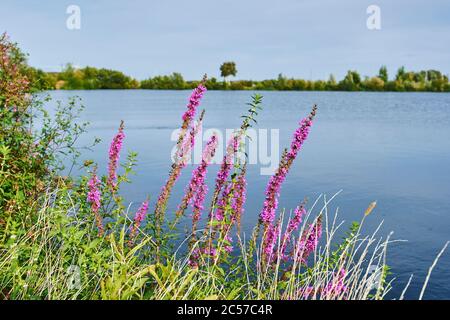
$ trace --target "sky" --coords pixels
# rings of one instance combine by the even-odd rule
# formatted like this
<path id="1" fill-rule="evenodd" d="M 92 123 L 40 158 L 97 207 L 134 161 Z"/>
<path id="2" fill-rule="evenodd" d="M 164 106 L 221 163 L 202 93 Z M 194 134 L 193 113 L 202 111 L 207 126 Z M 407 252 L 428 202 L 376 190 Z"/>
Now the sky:
<path id="1" fill-rule="evenodd" d="M 275 78 L 280 73 L 289 77 L 309 79 L 327 79 L 332 72 L 340 80 L 349 69 L 358 71 L 363 75 L 375 75 L 381 65 L 387 65 L 391 78 L 402 64 L 409 70 L 437 69 L 446 74 L 450 74 L 450 0 L 277 0 L 217 0 L 130 0 L 126 1 L 100 0 L 48 0 L 44 1 L 0 0 L 0 32 L 7 31 L 10 36 L 29 56 L 30 65 L 49 71 L 58 71 L 68 62 L 81 67 L 88 65 L 119 70 L 138 79 L 180 71 L 187 80 L 199 79 L 204 73 L 216 77 L 220 76 L 219 65 L 225 61 L 236 61 L 238 72 L 236 78 L 257 80 Z M 371 4 L 380 7 L 380 30 L 370 30 L 367 26 L 367 9 Z M 70 15 L 66 11 L 71 4 L 80 7 L 80 29 L 70 30 L 65 23 Z"/>

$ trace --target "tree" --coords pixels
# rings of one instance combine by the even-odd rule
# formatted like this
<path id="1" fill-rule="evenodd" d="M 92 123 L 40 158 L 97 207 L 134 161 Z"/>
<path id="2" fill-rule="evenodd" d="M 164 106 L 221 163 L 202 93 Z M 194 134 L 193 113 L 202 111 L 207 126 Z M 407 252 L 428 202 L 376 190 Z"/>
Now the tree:
<path id="1" fill-rule="evenodd" d="M 406 72 L 404 66 L 403 66 L 399 68 L 396 75 L 396 80 L 403 80 L 404 77 Z"/>
<path id="2" fill-rule="evenodd" d="M 225 62 L 220 66 L 221 75 L 224 79 L 224 83 L 226 81 L 226 77 L 231 76 L 229 75 L 236 76 L 237 72 L 236 66 L 235 62 L 231 62 L 231 61 L 229 62 Z"/>
<path id="3" fill-rule="evenodd" d="M 339 86 L 338 84 L 340 90 L 349 91 L 355 91 L 360 89 L 361 79 L 361 78 L 358 72 L 349 70 L 347 74 L 343 80 L 339 82 Z"/>
<path id="4" fill-rule="evenodd" d="M 388 72 L 386 66 L 383 65 L 379 70 L 378 78 L 379 78 L 384 81 L 384 83 L 388 82 Z"/>
<path id="5" fill-rule="evenodd" d="M 364 81 L 364 86 L 366 90 L 373 91 L 383 91 L 385 83 L 385 81 L 379 77 L 371 77 L 373 78 L 369 78 Z"/>
<path id="6" fill-rule="evenodd" d="M 334 75 L 332 74 L 330 74 L 329 79 L 327 83 L 327 88 L 330 90 L 335 90 L 337 85 L 337 83 Z"/>

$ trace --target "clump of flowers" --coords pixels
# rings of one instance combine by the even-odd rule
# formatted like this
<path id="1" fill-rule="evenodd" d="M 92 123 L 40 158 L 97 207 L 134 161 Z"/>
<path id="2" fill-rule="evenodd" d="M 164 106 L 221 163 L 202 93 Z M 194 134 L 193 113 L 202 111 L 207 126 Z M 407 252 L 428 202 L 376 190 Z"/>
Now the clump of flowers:
<path id="1" fill-rule="evenodd" d="M 100 181 L 97 176 L 95 167 L 92 172 L 90 180 L 88 182 L 88 189 L 87 200 L 91 205 L 91 210 L 94 214 L 99 236 L 103 236 L 104 230 L 102 218 L 99 212 L 101 205 L 101 200 L 100 185 Z"/>
<path id="2" fill-rule="evenodd" d="M 308 227 L 304 231 L 302 235 L 298 240 L 297 245 L 295 249 L 294 255 L 295 259 L 301 263 L 306 264 L 309 256 L 312 252 L 314 252 L 317 247 L 320 238 L 322 233 L 322 216 L 320 216 Z"/>
<path id="3" fill-rule="evenodd" d="M 195 232 L 196 225 L 200 219 L 207 190 L 207 186 L 205 183 L 205 179 L 208 167 L 215 153 L 218 142 L 217 136 L 215 133 L 207 143 L 203 152 L 201 164 L 193 171 L 192 176 L 185 193 L 176 215 L 178 217 L 182 216 L 189 204 L 191 204 L 194 213 L 192 218 L 193 228 L 193 232 Z"/>
<path id="4" fill-rule="evenodd" d="M 129 244 L 132 245 L 135 237 L 136 237 L 136 233 L 139 228 L 144 220 L 148 210 L 149 204 L 149 200 L 145 200 L 141 205 L 135 214 L 133 221 L 132 227 L 131 227 Z"/>
<path id="5" fill-rule="evenodd" d="M 278 200 L 280 193 L 281 186 L 284 181 L 289 170 L 293 162 L 308 136 L 313 119 L 316 113 L 317 108 L 315 105 L 307 118 L 301 120 L 297 129 L 294 134 L 293 140 L 289 151 L 284 152 L 278 168 L 275 174 L 270 178 L 265 192 L 266 196 L 262 210 L 260 214 L 260 223 L 263 224 L 265 231 L 270 224 L 274 221 L 278 204 Z"/>
<path id="6" fill-rule="evenodd" d="M 283 259 L 286 260 L 285 252 L 287 247 L 289 243 L 293 232 L 297 230 L 301 223 L 303 218 L 306 214 L 306 210 L 303 205 L 301 205 L 294 210 L 294 214 L 293 218 L 289 220 L 288 225 L 282 239 L 281 247 L 281 251 L 280 254 Z"/>
<path id="7" fill-rule="evenodd" d="M 177 143 L 177 150 L 172 168 L 170 172 L 169 177 L 162 189 L 156 203 L 155 214 L 159 224 L 163 219 L 163 215 L 166 209 L 167 203 L 172 189 L 174 185 L 181 173 L 181 171 L 186 165 L 186 160 L 192 147 L 194 146 L 196 133 L 199 129 L 199 126 L 195 127 L 192 123 L 196 113 L 197 109 L 206 90 L 205 84 L 206 80 L 206 74 L 202 81 L 193 91 L 189 99 L 189 102 L 186 110 L 182 117 L 182 124 L 180 134 Z M 203 116 L 203 112 L 200 118 L 200 123 Z M 188 136 L 188 130 L 190 133 Z"/>
<path id="8" fill-rule="evenodd" d="M 118 132 L 114 137 L 110 145 L 109 154 L 108 173 L 107 184 L 110 188 L 113 193 L 117 190 L 117 169 L 119 161 L 120 156 L 120 152 L 122 148 L 124 137 L 125 139 L 124 128 L 124 123 L 122 120 Z"/>

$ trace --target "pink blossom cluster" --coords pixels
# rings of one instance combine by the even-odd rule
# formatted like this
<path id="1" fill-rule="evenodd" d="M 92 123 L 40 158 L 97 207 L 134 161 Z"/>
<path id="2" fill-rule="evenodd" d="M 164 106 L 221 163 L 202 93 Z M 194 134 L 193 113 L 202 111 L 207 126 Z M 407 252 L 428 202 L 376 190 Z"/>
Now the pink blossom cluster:
<path id="1" fill-rule="evenodd" d="M 194 268 L 198 267 L 200 258 L 204 256 L 212 258 L 216 258 L 217 256 L 217 250 L 213 247 L 205 247 L 203 248 L 197 248 L 192 251 L 190 258 L 188 262 L 189 265 Z"/>
<path id="2" fill-rule="evenodd" d="M 240 225 L 240 220 L 242 215 L 244 211 L 243 207 L 246 201 L 246 192 L 247 182 L 245 176 L 246 171 L 245 168 L 244 169 L 241 173 L 237 179 L 234 190 L 234 193 L 231 205 L 233 210 L 232 223 L 236 222 Z"/>
<path id="3" fill-rule="evenodd" d="M 177 152 L 175 162 L 172 167 L 169 177 L 162 188 L 155 207 L 155 215 L 161 220 L 173 187 L 175 183 L 178 179 L 181 173 L 181 171 L 186 165 L 191 149 L 194 145 L 195 141 L 195 135 L 201 127 L 201 124 L 204 113 L 202 113 L 197 126 L 191 125 L 198 107 L 204 94 L 207 90 L 204 84 L 206 81 L 206 74 L 202 81 L 193 91 L 190 97 L 186 112 L 182 115 L 183 122 L 181 128 L 181 132 L 177 144 Z M 187 130 L 190 130 L 187 138 L 186 136 Z"/>
<path id="4" fill-rule="evenodd" d="M 186 112 L 184 113 L 182 117 L 183 121 L 187 122 L 191 122 L 192 120 L 195 116 L 197 107 L 200 105 L 200 102 L 203 96 L 207 89 L 204 85 L 203 83 L 200 83 L 193 91 L 189 99 L 189 103 L 188 103 Z"/>
<path id="5" fill-rule="evenodd" d="M 227 144 L 226 154 L 223 159 L 221 166 L 216 178 L 215 185 L 215 193 L 213 197 L 213 206 L 217 200 L 217 207 L 215 211 L 213 207 L 211 213 L 214 213 L 210 219 L 215 219 L 219 221 L 223 219 L 224 212 L 224 208 L 229 197 L 232 191 L 233 186 L 231 184 L 227 184 L 226 182 L 230 174 L 233 162 L 234 157 L 238 150 L 240 135 L 236 134 L 231 137 Z M 219 195 L 222 197 L 218 200 Z"/>
<path id="6" fill-rule="evenodd" d="M 131 228 L 130 235 L 129 234 L 130 239 L 128 244 L 131 246 L 133 244 L 136 233 L 139 228 L 144 220 L 148 210 L 149 205 L 149 201 L 147 200 L 145 201 L 144 201 L 136 212 L 134 218 L 133 224 Z"/>
<path id="7" fill-rule="evenodd" d="M 191 181 L 190 186 L 195 193 L 192 202 L 193 209 L 194 213 L 193 218 L 193 223 L 197 223 L 200 219 L 200 216 L 203 209 L 204 200 L 208 190 L 205 180 L 208 166 L 213 156 L 214 156 L 218 141 L 217 136 L 213 135 L 208 142 L 205 148 L 202 158 L 202 163 L 194 170 Z"/>
<path id="8" fill-rule="evenodd" d="M 314 295 L 319 294 L 323 298 L 327 299 L 338 298 L 342 296 L 347 290 L 347 286 L 344 284 L 344 280 L 347 274 L 346 270 L 342 267 L 337 274 L 333 278 L 325 287 L 314 288 L 313 286 L 309 286 L 300 290 L 300 294 L 304 299 L 313 298 Z"/>
<path id="9" fill-rule="evenodd" d="M 266 196 L 260 216 L 260 222 L 266 227 L 274 221 L 278 204 L 278 200 L 280 193 L 281 186 L 284 181 L 289 170 L 293 162 L 306 139 L 307 139 L 314 115 L 315 115 L 316 107 L 314 107 L 309 117 L 306 118 L 300 121 L 299 126 L 295 132 L 291 145 L 290 150 L 284 153 L 276 172 L 270 179 L 266 188 Z"/>
<path id="10" fill-rule="evenodd" d="M 117 182 L 116 184 L 117 176 L 117 169 L 119 161 L 120 154 L 125 136 L 123 129 L 124 129 L 124 125 L 123 120 L 119 127 L 118 133 L 114 137 L 111 143 L 109 151 L 109 155 L 108 174 L 107 184 L 111 189 L 114 193 L 117 186 Z"/>
<path id="11" fill-rule="evenodd" d="M 134 218 L 134 222 L 136 227 L 139 228 L 141 224 L 145 218 L 145 216 L 148 210 L 149 205 L 149 201 L 147 200 L 143 202 L 140 207 L 136 213 Z"/>
<path id="12" fill-rule="evenodd" d="M 342 267 L 337 274 L 327 285 L 322 292 L 322 296 L 334 298 L 341 296 L 347 289 L 347 287 L 344 283 L 344 280 L 346 276 L 346 270 Z"/>
<path id="13" fill-rule="evenodd" d="M 307 264 L 307 259 L 312 252 L 314 252 L 317 247 L 320 238 L 322 233 L 322 219 L 320 215 L 314 223 L 307 228 L 299 239 L 297 244 L 297 248 L 295 250 L 295 254 L 296 260 L 303 264 Z"/>
<path id="14" fill-rule="evenodd" d="M 99 189 L 100 185 L 100 181 L 97 176 L 95 168 L 94 169 L 88 182 L 88 187 L 87 200 L 91 205 L 91 209 L 95 217 L 99 235 L 101 236 L 103 234 L 104 230 L 101 215 L 100 217 L 99 211 L 101 204 L 101 194 Z"/>
<path id="15" fill-rule="evenodd" d="M 294 217 L 288 222 L 288 225 L 282 239 L 282 244 L 280 252 L 281 257 L 286 260 L 285 252 L 288 245 L 293 232 L 298 229 L 298 228 L 301 223 L 303 218 L 306 214 L 306 209 L 302 206 L 300 206 L 295 209 L 294 213 Z"/>
<path id="16" fill-rule="evenodd" d="M 208 190 L 205 181 L 206 176 L 207 172 L 207 168 L 211 161 L 214 156 L 216 148 L 217 148 L 218 140 L 217 136 L 214 134 L 207 143 L 204 149 L 202 157 L 202 161 L 200 165 L 193 171 L 191 179 L 186 189 L 186 192 L 176 214 L 178 217 L 182 215 L 189 204 L 192 206 L 194 212 L 193 217 L 193 227 L 200 219 L 201 213 L 203 209 L 204 200 Z"/>
<path id="17" fill-rule="evenodd" d="M 275 260 L 274 259 L 276 255 L 275 254 L 276 245 L 280 231 L 280 224 L 275 224 L 277 225 L 269 225 L 264 236 L 263 241 L 263 246 L 262 251 L 263 249 L 264 262 L 269 263 L 270 263 Z"/>

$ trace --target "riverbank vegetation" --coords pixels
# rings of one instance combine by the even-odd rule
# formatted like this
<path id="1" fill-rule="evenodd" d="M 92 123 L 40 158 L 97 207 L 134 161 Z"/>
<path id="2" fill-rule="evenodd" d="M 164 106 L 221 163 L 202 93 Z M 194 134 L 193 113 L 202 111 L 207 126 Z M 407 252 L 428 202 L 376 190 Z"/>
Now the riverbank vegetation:
<path id="1" fill-rule="evenodd" d="M 450 92 L 449 77 L 436 70 L 408 71 L 402 66 L 393 77 L 389 77 L 386 67 L 381 67 L 378 74 L 374 76 L 362 76 L 356 71 L 350 70 L 343 79 L 338 82 L 332 74 L 327 80 L 310 80 L 290 78 L 280 73 L 276 79 L 259 80 L 238 80 L 226 81 L 226 77 L 237 74 L 236 68 L 231 62 L 221 65 L 221 75 L 224 79 L 223 82 L 213 77 L 207 80 L 206 84 L 209 90 L 268 90 L 291 91 L 370 91 L 421 92 L 425 91 L 434 92 Z M 193 89 L 198 85 L 198 81 L 186 81 L 180 73 L 174 73 L 167 75 L 151 77 L 141 81 L 132 78 L 119 71 L 104 69 L 98 69 L 93 67 L 75 68 L 69 64 L 60 72 L 53 72 L 49 73 L 29 67 L 29 76 L 40 89 L 92 90 L 97 89 L 137 89 L 178 90 Z"/>
<path id="2" fill-rule="evenodd" d="M 32 82 L 28 78 L 26 63 L 17 47 L 4 36 L 0 40 L 0 261 L 0 299 L 383 299 L 391 287 L 386 251 L 391 238 L 364 234 L 364 221 L 370 218 L 376 204 L 372 203 L 361 215 L 361 222 L 353 224 L 343 236 L 337 236 L 343 227 L 329 206 L 332 199 L 323 196 L 311 202 L 299 199 L 298 206 L 286 211 L 281 209 L 278 202 L 282 185 L 293 163 L 304 151 L 318 108 L 313 106 L 310 114 L 301 119 L 293 135 L 291 144 L 284 150 L 277 170 L 267 183 L 265 199 L 260 208 L 246 208 L 246 162 L 237 156 L 243 150 L 247 129 L 256 124 L 256 119 L 262 108 L 263 98 L 255 93 L 248 105 L 248 113 L 242 117 L 242 125 L 231 138 L 212 187 L 206 184 L 206 177 L 219 140 L 212 134 L 204 149 L 201 163 L 193 169 L 189 183 L 183 187 L 177 184 L 182 171 L 188 168 L 187 163 L 205 115 L 199 108 L 208 84 L 206 76 L 193 90 L 181 119 L 181 128 L 173 163 L 159 195 L 143 197 L 138 209 L 132 211 L 120 191 L 123 184 L 129 184 L 136 168 L 136 153 L 122 154 L 122 147 L 126 142 L 126 123 L 120 122 L 108 150 L 100 150 L 108 160 L 105 170 L 91 160 L 81 161 L 76 139 L 86 130 L 87 124 L 80 123 L 77 116 L 81 109 L 77 100 L 71 100 L 67 106 L 60 105 L 52 117 L 45 109 L 45 100 L 33 94 Z M 83 167 L 85 174 L 61 176 L 61 170 L 68 157 L 74 165 Z M 244 215 L 255 215 L 253 231 L 247 236 L 242 231 L 241 220 Z M 173 188 L 185 189 L 182 199 L 172 199 Z M 175 213 L 167 209 L 170 200 L 178 204 Z M 42 125 L 35 125 L 39 117 Z"/>

